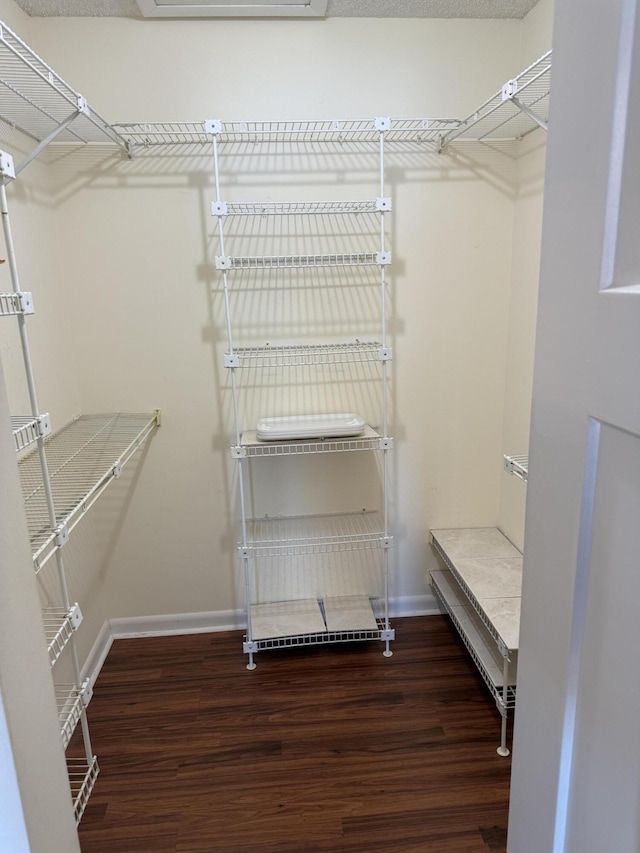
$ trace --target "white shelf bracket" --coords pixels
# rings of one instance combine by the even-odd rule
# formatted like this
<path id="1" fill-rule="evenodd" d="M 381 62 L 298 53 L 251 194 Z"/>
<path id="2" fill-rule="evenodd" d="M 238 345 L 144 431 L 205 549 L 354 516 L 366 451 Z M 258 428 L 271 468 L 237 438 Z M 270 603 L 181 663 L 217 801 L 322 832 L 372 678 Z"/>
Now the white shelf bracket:
<path id="1" fill-rule="evenodd" d="M 233 445 L 231 448 L 231 459 L 242 459 L 247 457 L 247 448 L 243 446 L 239 445 Z"/>
<path id="2" fill-rule="evenodd" d="M 19 303 L 20 312 L 25 315 L 35 314 L 33 297 L 31 292 L 24 291 L 17 294 L 18 303 Z"/>
<path id="3" fill-rule="evenodd" d="M 379 450 L 392 450 L 394 445 L 394 439 L 391 437 L 381 437 L 379 440 Z"/>
<path id="4" fill-rule="evenodd" d="M 244 559 L 247 559 L 251 557 L 251 549 L 247 547 L 240 545 L 238 548 L 239 556 Z"/>
<path id="5" fill-rule="evenodd" d="M 78 113 L 82 114 L 90 118 L 91 112 L 86 99 L 81 95 L 78 94 L 77 101 L 77 107 Z"/>
<path id="6" fill-rule="evenodd" d="M 51 434 L 52 430 L 50 415 L 48 413 L 44 413 L 36 418 L 37 424 L 37 429 L 38 435 L 42 438 L 46 437 Z"/>
<path id="7" fill-rule="evenodd" d="M 536 114 L 516 96 L 518 91 L 518 83 L 517 79 L 513 79 L 506 82 L 502 88 L 502 102 L 510 101 L 513 104 L 536 124 L 546 131 L 548 131 L 548 124 Z"/>
<path id="8" fill-rule="evenodd" d="M 215 256 L 215 266 L 217 270 L 231 270 L 231 258 L 224 256 Z"/>
<path id="9" fill-rule="evenodd" d="M 392 200 L 389 196 L 388 198 L 378 197 L 376 200 L 376 211 L 381 212 L 388 212 L 392 210 Z"/>
<path id="10" fill-rule="evenodd" d="M 81 686 L 80 691 L 80 695 L 83 708 L 87 708 L 92 698 L 93 694 L 93 689 L 90 680 L 86 679 Z"/>
<path id="11" fill-rule="evenodd" d="M 387 265 L 391 264 L 392 260 L 392 252 L 378 252 L 376 255 L 376 263 L 379 265 Z"/>
<path id="12" fill-rule="evenodd" d="M 240 359 L 238 355 L 234 353 L 225 353 L 224 358 L 224 368 L 240 368 Z"/>
<path id="13" fill-rule="evenodd" d="M 204 123 L 204 129 L 207 134 L 214 136 L 218 134 L 222 131 L 222 122 L 219 120 L 206 120 Z"/>
<path id="14" fill-rule="evenodd" d="M 253 642 L 243 641 L 243 652 L 247 654 L 254 653 L 258 653 L 258 648 L 257 643 Z"/>
<path id="15" fill-rule="evenodd" d="M 0 151 L 0 174 L 3 178 L 14 179 L 16 176 L 13 157 L 9 154 L 3 151 Z"/>
<path id="16" fill-rule="evenodd" d="M 68 526 L 65 522 L 56 528 L 55 543 L 58 548 L 64 547 L 67 543 L 69 539 L 69 531 Z"/>
<path id="17" fill-rule="evenodd" d="M 393 537 L 391 536 L 385 536 L 387 537 L 383 537 L 382 546 L 385 550 L 393 546 Z"/>
<path id="18" fill-rule="evenodd" d="M 79 604 L 75 603 L 71 608 L 68 615 L 69 617 L 69 622 L 71 627 L 74 631 L 78 629 L 83 621 L 83 616 Z"/>
<path id="19" fill-rule="evenodd" d="M 391 641 L 395 640 L 395 629 L 382 629 L 380 639 L 384 641 Z"/>
<path id="20" fill-rule="evenodd" d="M 374 125 L 376 130 L 381 131 L 386 131 L 390 130 L 391 126 L 391 117 L 376 117 L 374 120 Z"/>
<path id="21" fill-rule="evenodd" d="M 378 359 L 383 362 L 387 361 L 391 361 L 393 358 L 393 349 L 390 347 L 381 347 L 378 351 Z"/>
<path id="22" fill-rule="evenodd" d="M 112 469 L 113 477 L 116 479 L 120 477 L 122 469 L 121 461 L 119 459 L 114 465 Z"/>
<path id="23" fill-rule="evenodd" d="M 211 203 L 211 216 L 223 216 L 227 215 L 227 203 L 223 201 L 216 201 Z"/>

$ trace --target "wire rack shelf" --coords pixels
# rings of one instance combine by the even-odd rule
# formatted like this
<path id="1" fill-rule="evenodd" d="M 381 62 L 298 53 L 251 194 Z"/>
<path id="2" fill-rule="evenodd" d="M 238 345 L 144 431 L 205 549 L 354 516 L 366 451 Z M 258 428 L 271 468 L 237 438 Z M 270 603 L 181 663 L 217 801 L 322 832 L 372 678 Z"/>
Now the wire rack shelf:
<path id="1" fill-rule="evenodd" d="M 80 823 L 83 814 L 96 781 L 99 774 L 99 766 L 96 756 L 93 756 L 91 763 L 89 765 L 86 760 L 78 759 L 67 759 L 67 768 L 69 776 L 72 797 L 76 824 Z"/>
<path id="2" fill-rule="evenodd" d="M 83 708 L 82 693 L 78 690 L 74 684 L 61 684 L 55 686 L 55 694 L 61 731 L 62 740 L 64 749 L 66 749 L 77 726 L 82 716 Z"/>
<path id="3" fill-rule="evenodd" d="M 338 143 L 379 142 L 380 132 L 376 127 L 374 119 L 348 119 L 344 120 L 258 121 L 222 121 L 217 136 L 218 143 L 237 143 L 290 142 L 304 143 L 320 141 Z M 148 148 L 160 145 L 211 144 L 212 136 L 206 129 L 203 121 L 185 122 L 116 123 L 111 126 L 126 139 L 131 150 L 139 147 Z M 437 148 L 443 135 L 460 124 L 457 118 L 421 118 L 395 119 L 391 118 L 388 129 L 383 132 L 388 141 L 408 141 L 431 144 Z"/>
<path id="4" fill-rule="evenodd" d="M 216 264 L 219 269 L 242 270 L 296 268 L 323 267 L 372 266 L 380 263 L 379 253 L 373 252 L 363 252 L 360 253 L 309 255 L 263 256 L 238 256 L 224 258 L 220 257 L 216 258 Z"/>
<path id="5" fill-rule="evenodd" d="M 528 480 L 528 455 L 512 456 L 504 455 L 504 468 L 506 472 L 519 478 L 526 483 Z"/>
<path id="6" fill-rule="evenodd" d="M 263 346 L 236 348 L 233 353 L 238 359 L 237 367 L 249 369 L 292 367 L 325 366 L 340 364 L 380 363 L 381 344 L 376 341 L 355 341 L 351 343 L 339 344 L 293 345 L 281 346 Z M 228 358 L 232 353 L 226 353 Z"/>
<path id="7" fill-rule="evenodd" d="M 232 457 L 267 458 L 273 458 L 292 455 L 337 452 L 369 451 L 382 449 L 381 442 L 382 436 L 371 427 L 366 425 L 363 436 L 347 438 L 319 439 L 276 442 L 268 442 L 257 440 L 256 431 L 245 431 L 241 437 L 241 445 L 232 447 Z"/>
<path id="8" fill-rule="evenodd" d="M 6 122 L 34 140 L 39 142 L 46 138 L 82 106 L 83 110 L 57 138 L 57 142 L 84 144 L 91 143 L 116 144 L 124 147 L 124 140 L 99 114 L 87 107 L 82 96 L 70 86 L 5 24 L 0 21 L 0 115 Z"/>
<path id="9" fill-rule="evenodd" d="M 390 544 L 391 537 L 384 537 L 381 515 L 375 511 L 364 511 L 357 513 L 286 517 L 267 517 L 247 520 L 247 557 L 272 557 L 332 553 L 330 552 L 378 549 Z M 239 542 L 238 548 L 241 552 L 244 546 Z"/>
<path id="10" fill-rule="evenodd" d="M 515 676 L 511 671 L 507 691 L 506 703 L 503 691 L 504 680 L 502 658 L 498 660 L 496 656 L 497 650 L 491 647 L 491 641 L 486 639 L 486 629 L 474 610 L 464 604 L 463 599 L 456 594 L 453 586 L 455 582 L 447 579 L 444 572 L 431 572 L 430 577 L 430 584 L 441 607 L 447 612 L 463 642 L 491 693 L 500 711 L 504 714 L 507 710 L 515 707 Z"/>
<path id="11" fill-rule="evenodd" d="M 301 215 L 335 215 L 374 214 L 380 212 L 376 200 L 341 201 L 333 200 L 334 201 L 292 202 L 273 201 L 267 202 L 226 202 L 226 215 L 233 216 L 278 216 Z"/>
<path id="12" fill-rule="evenodd" d="M 53 667 L 62 654 L 82 620 L 82 615 L 79 607 L 76 603 L 70 611 L 60 608 L 48 608 L 42 611 L 43 622 L 51 666 Z"/>
<path id="13" fill-rule="evenodd" d="M 384 619 L 377 619 L 378 629 L 331 632 L 324 632 L 255 640 L 255 651 L 301 647 L 306 646 L 361 641 L 386 640 Z"/>
<path id="14" fill-rule="evenodd" d="M 152 433 L 158 422 L 158 414 L 99 414 L 80 417 L 45 440 L 45 448 L 50 472 L 57 525 L 56 529 L 52 530 L 45 498 L 39 456 L 33 451 L 18 462 L 34 564 L 38 572 L 61 545 L 58 528 L 63 525 L 70 532 L 109 484 L 119 476 L 121 470 Z"/>
<path id="15" fill-rule="evenodd" d="M 445 134 L 443 141 L 443 147 L 455 140 L 512 140 L 521 138 L 540 126 L 540 121 L 546 124 L 548 117 L 552 54 L 550 50 L 501 89 L 473 113 Z"/>

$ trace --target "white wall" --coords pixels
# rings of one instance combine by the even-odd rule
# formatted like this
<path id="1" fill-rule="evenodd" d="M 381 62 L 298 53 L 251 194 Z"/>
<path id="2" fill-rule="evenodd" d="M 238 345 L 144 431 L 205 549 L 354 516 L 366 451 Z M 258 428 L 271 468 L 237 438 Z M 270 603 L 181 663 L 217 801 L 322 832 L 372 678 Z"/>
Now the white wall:
<path id="1" fill-rule="evenodd" d="M 68 349 L 76 355 L 64 395 L 78 391 L 82 411 L 163 409 L 163 424 L 138 467 L 116 484 L 65 552 L 73 596 L 83 601 L 86 619 L 79 641 L 88 650 L 105 617 L 236 609 L 240 603 L 227 498 L 232 482 L 227 450 L 228 394 L 221 388 L 219 299 L 209 297 L 212 221 L 206 209 L 213 195 L 210 158 L 199 149 L 168 157 L 140 157 L 131 162 L 95 150 L 62 160 L 49 170 L 54 240 L 60 261 L 56 287 L 67 296 L 68 325 L 51 321 L 37 343 L 63 363 Z M 495 525 L 499 521 L 504 389 L 507 358 L 511 278 L 511 243 L 518 175 L 510 156 L 467 146 L 451 153 L 388 155 L 389 191 L 395 196 L 391 232 L 394 255 L 392 430 L 397 439 L 393 467 L 395 548 L 392 596 L 426 596 L 427 532 L 430 527 Z M 333 20 L 322 22 L 146 22 L 110 19 L 31 20 L 33 46 L 111 120 L 231 118 L 347 117 L 467 114 L 521 67 L 521 21 Z M 367 158 L 345 168 L 346 189 L 332 189 L 335 172 L 314 160 L 309 186 L 295 188 L 306 196 L 375 195 L 375 171 Z M 277 176 L 265 175 L 265 164 L 243 160 L 225 190 L 231 198 L 282 197 Z M 338 471 L 340 497 L 358 507 L 370 474 L 360 466 L 358 479 Z M 18 223 L 19 239 L 27 240 L 27 225 Z"/>

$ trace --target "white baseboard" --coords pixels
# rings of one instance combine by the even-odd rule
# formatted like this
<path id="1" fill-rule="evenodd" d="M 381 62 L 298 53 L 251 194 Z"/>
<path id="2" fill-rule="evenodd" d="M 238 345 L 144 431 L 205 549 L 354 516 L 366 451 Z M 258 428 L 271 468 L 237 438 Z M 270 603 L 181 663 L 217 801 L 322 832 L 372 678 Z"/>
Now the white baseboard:
<path id="1" fill-rule="evenodd" d="M 113 642 L 117 639 L 180 635 L 237 630 L 242 630 L 246 624 L 244 611 L 227 610 L 206 612 L 113 618 L 105 621 L 94 643 L 81 672 L 81 680 L 89 679 L 91 686 L 95 683 Z M 440 613 L 437 603 L 432 595 L 398 597 L 390 601 L 390 613 L 392 618 L 427 615 L 436 615 Z"/>

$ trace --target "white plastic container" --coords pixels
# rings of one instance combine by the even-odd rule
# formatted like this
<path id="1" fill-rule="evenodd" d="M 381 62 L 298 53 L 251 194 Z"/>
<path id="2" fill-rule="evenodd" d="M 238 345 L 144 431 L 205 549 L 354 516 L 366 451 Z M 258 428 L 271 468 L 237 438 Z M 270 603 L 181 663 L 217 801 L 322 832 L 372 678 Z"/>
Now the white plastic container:
<path id="1" fill-rule="evenodd" d="M 359 416 L 352 413 L 340 413 L 336 414 L 308 415 L 299 415 L 284 417 L 261 418 L 257 423 L 257 439 L 263 441 L 275 441 L 345 437 L 357 436 L 362 435 L 365 429 L 365 421 Z"/>

